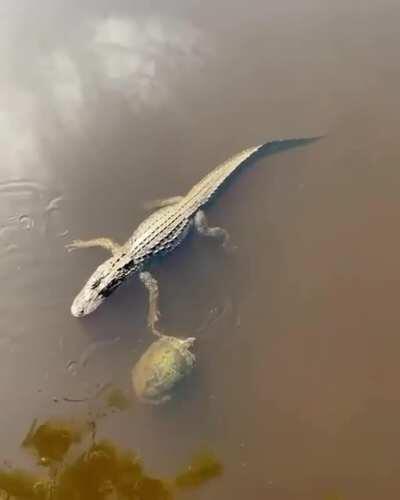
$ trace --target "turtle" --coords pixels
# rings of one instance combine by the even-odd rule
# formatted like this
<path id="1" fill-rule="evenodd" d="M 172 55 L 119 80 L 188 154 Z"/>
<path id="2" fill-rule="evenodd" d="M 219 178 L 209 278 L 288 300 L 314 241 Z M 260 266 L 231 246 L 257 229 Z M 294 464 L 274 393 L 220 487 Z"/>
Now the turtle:
<path id="1" fill-rule="evenodd" d="M 171 399 L 174 388 L 180 382 L 191 372 L 195 364 L 195 355 L 189 350 L 193 345 L 195 338 L 191 337 L 184 339 L 172 336 L 160 335 L 158 340 L 152 343 L 142 355 L 132 369 L 132 384 L 138 398 L 143 402 L 153 404 L 159 404 L 164 403 Z"/>

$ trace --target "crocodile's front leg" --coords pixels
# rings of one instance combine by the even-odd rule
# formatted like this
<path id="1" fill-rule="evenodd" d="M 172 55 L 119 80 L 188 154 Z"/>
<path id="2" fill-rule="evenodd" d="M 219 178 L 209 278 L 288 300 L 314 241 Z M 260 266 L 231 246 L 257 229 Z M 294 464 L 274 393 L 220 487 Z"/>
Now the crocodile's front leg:
<path id="1" fill-rule="evenodd" d="M 148 325 L 154 335 L 161 337 L 162 333 L 154 326 L 158 323 L 160 317 L 159 304 L 159 288 L 157 280 L 148 271 L 144 271 L 139 274 L 140 279 L 146 288 L 148 292 L 149 296 L 149 304 L 148 315 L 147 319 Z"/>
<path id="2" fill-rule="evenodd" d="M 231 244 L 229 233 L 224 229 L 218 226 L 212 227 L 208 226 L 207 218 L 202 210 L 200 210 L 195 213 L 194 222 L 195 228 L 198 233 L 203 236 L 216 238 L 222 241 L 222 246 L 228 253 L 232 253 L 236 248 L 235 246 Z"/>
<path id="3" fill-rule="evenodd" d="M 146 210 L 152 210 L 174 205 L 180 202 L 183 198 L 183 196 L 176 196 L 165 199 L 159 199 L 146 202 L 144 206 Z"/>
<path id="4" fill-rule="evenodd" d="M 109 251 L 114 255 L 120 252 L 122 247 L 120 245 L 109 238 L 103 237 L 89 240 L 75 240 L 71 243 L 65 246 L 69 251 L 80 248 L 89 248 L 100 247 L 105 249 Z"/>

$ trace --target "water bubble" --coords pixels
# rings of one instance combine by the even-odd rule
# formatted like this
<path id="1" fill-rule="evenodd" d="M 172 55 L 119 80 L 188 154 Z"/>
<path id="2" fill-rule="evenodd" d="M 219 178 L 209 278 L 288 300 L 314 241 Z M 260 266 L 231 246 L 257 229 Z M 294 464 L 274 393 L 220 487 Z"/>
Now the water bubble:
<path id="1" fill-rule="evenodd" d="M 19 217 L 19 222 L 24 229 L 29 230 L 34 226 L 34 221 L 29 215 L 24 214 L 20 216 Z"/>
<path id="2" fill-rule="evenodd" d="M 78 364 L 76 361 L 72 360 L 68 361 L 66 368 L 69 373 L 74 376 L 77 375 L 78 371 Z"/>

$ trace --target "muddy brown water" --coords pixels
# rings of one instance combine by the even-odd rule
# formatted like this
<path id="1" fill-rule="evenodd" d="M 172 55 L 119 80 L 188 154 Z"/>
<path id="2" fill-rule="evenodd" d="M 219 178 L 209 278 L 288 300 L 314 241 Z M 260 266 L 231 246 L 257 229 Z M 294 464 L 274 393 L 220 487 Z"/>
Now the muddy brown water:
<path id="1" fill-rule="evenodd" d="M 201 489 L 186 493 L 187 498 L 228 499 L 392 499 L 400 495 L 400 263 L 400 183 L 399 110 L 400 66 L 398 62 L 400 3 L 393 0 L 376 2 L 336 1 L 171 2 L 93 1 L 80 2 L 3 0 L 0 11 L 0 459 L 21 465 L 27 459 L 19 446 L 34 418 L 69 417 L 90 413 L 91 403 L 66 402 L 64 398 L 81 399 L 92 395 L 110 381 L 132 397 L 132 407 L 99 423 L 98 434 L 139 452 L 148 469 L 159 475 L 172 475 L 199 447 L 208 446 L 223 464 L 224 473 Z M 320 142 L 258 161 L 235 179 L 208 210 L 209 220 L 228 229 L 239 250 L 228 260 L 214 243 L 191 238 L 155 271 L 160 280 L 163 323 L 169 333 L 191 335 L 211 315 L 215 319 L 197 336 L 198 369 L 175 403 L 163 408 L 148 408 L 136 403 L 130 389 L 130 369 L 152 339 L 145 327 L 146 294 L 134 279 L 91 316 L 78 321 L 69 314 L 70 302 L 93 270 L 106 256 L 102 250 L 66 252 L 64 245 L 73 239 L 109 236 L 123 243 L 145 215 L 145 201 L 181 194 L 220 161 L 248 146 L 276 137 L 299 136 L 328 133 Z"/>

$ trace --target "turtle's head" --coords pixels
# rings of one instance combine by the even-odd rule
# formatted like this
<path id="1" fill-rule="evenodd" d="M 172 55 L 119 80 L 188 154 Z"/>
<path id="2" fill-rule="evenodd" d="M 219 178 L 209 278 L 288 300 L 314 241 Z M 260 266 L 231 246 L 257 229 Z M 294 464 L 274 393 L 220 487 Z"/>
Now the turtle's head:
<path id="1" fill-rule="evenodd" d="M 121 281 L 119 270 L 112 265 L 113 257 L 99 266 L 94 272 L 82 289 L 75 298 L 71 306 L 71 312 L 74 317 L 82 317 L 91 313 L 97 309 L 105 299 L 109 295 L 120 285 Z"/>

